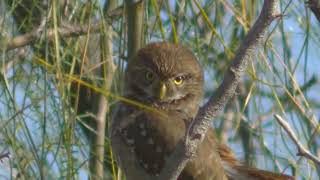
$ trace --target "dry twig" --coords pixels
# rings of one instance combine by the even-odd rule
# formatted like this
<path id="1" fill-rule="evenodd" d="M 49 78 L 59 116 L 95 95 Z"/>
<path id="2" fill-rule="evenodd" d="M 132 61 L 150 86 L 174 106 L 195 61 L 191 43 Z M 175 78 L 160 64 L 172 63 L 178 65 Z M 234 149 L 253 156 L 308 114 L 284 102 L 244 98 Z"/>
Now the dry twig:
<path id="1" fill-rule="evenodd" d="M 298 150 L 297 156 L 302 156 L 314 162 L 314 164 L 318 167 L 316 168 L 320 170 L 320 159 L 311 153 L 310 152 L 310 151 L 306 149 L 298 139 L 296 135 L 289 125 L 286 120 L 283 119 L 280 115 L 276 114 L 274 116 L 277 121 L 281 126 L 286 131 L 290 138 L 294 143 L 296 146 Z"/>

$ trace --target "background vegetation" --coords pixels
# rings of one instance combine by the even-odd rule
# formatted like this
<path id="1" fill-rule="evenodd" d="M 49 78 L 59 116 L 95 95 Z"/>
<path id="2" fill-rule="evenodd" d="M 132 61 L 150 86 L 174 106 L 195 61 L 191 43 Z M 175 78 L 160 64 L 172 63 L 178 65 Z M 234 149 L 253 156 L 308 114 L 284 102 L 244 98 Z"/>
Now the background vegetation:
<path id="1" fill-rule="evenodd" d="M 175 1 L 163 0 L 137 1 L 75 1 L 5 0 L 0 2 L 0 68 L 0 178 L 73 179 L 86 179 L 90 174 L 94 178 L 118 179 L 122 177 L 112 158 L 106 134 L 114 103 L 121 98 L 123 72 L 129 57 L 140 47 L 149 42 L 164 41 L 179 42 L 193 50 L 205 69 L 206 87 L 206 97 L 209 97 L 220 82 L 225 70 L 230 63 L 241 41 L 259 14 L 263 2 L 251 0 L 191 0 Z M 297 156 L 298 149 L 274 118 L 274 114 L 279 114 L 289 123 L 301 143 L 314 155 L 319 156 L 320 152 L 319 124 L 320 106 L 319 90 L 320 84 L 318 79 L 320 72 L 319 50 L 320 40 L 319 22 L 316 14 L 303 0 L 281 0 L 279 10 L 280 18 L 272 24 L 263 42 L 253 57 L 236 94 L 225 109 L 214 122 L 219 139 L 232 147 L 237 157 L 246 164 L 277 172 L 284 172 L 295 176 L 299 179 L 316 179 L 320 174 L 311 160 Z"/>

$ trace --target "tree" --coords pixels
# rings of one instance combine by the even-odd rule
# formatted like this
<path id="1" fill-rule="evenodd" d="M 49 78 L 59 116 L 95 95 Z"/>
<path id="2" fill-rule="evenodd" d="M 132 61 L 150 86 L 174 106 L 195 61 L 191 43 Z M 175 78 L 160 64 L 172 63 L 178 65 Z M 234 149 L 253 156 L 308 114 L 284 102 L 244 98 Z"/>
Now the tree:
<path id="1" fill-rule="evenodd" d="M 0 103 L 1 146 L 4 150 L 0 157 L 6 170 L 0 171 L 5 177 L 66 177 L 67 179 L 90 176 L 94 178 L 108 177 L 116 179 L 119 175 L 111 154 L 105 134 L 107 124 L 115 101 L 124 99 L 120 97 L 122 73 L 130 56 L 145 43 L 164 40 L 183 43 L 194 51 L 205 68 L 206 74 L 206 98 L 210 97 L 234 58 L 240 45 L 260 13 L 263 2 L 246 0 L 220 1 L 129 1 L 118 3 L 112 0 L 104 2 L 80 1 L 71 2 L 67 1 L 7 0 L 1 3 L 1 21 L 3 25 L 0 36 L 1 42 L 0 46 L 2 63 Z M 275 120 L 284 117 L 308 153 L 317 155 L 319 147 L 319 120 L 316 116 L 319 111 L 319 99 L 316 94 L 319 83 L 316 58 L 319 52 L 315 50 L 319 47 L 318 29 L 319 3 L 310 0 L 306 7 L 303 1 L 280 1 L 278 19 L 272 23 L 262 41 L 263 45 L 257 47 L 249 62 L 249 67 L 237 88 L 237 92 L 223 112 L 217 115 L 213 122 L 220 140 L 232 145 L 238 157 L 243 159 L 245 163 L 274 171 L 283 172 L 306 178 L 316 177 L 320 172 L 316 159 L 312 161 L 301 151 Z M 305 158 L 295 156 L 298 150 Z"/>

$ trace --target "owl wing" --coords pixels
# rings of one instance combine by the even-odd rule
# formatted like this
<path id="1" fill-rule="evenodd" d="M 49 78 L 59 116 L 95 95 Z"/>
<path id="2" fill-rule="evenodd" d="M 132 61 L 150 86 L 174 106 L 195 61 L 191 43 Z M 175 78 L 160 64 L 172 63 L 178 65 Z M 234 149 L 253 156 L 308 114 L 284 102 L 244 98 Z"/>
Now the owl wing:
<path id="1" fill-rule="evenodd" d="M 137 168 L 131 168 L 132 166 L 137 167 L 143 171 L 142 176 L 144 177 L 145 173 L 152 175 L 158 175 L 165 163 L 166 159 L 174 149 L 177 143 L 184 137 L 185 129 L 185 123 L 181 120 L 180 122 L 178 117 L 174 115 L 170 116 L 165 116 L 158 113 L 147 111 L 131 106 L 119 103 L 112 119 L 110 134 L 111 144 L 113 152 L 119 165 L 125 172 L 126 175 L 133 179 L 141 179 L 141 177 L 135 177 Z"/>
<path id="2" fill-rule="evenodd" d="M 159 174 L 164 165 L 167 158 L 175 148 L 178 142 L 182 140 L 186 132 L 186 116 L 183 114 L 175 112 L 171 113 L 167 116 L 162 116 L 158 114 L 141 110 L 127 105 L 119 104 L 111 124 L 110 135 L 112 149 L 116 160 L 121 168 L 129 179 L 150 179 L 150 176 L 155 176 Z M 179 177 L 179 180 L 196 180 L 225 179 L 220 159 L 212 141 L 207 137 L 200 146 L 195 158 L 189 161 L 185 168 Z"/>
<path id="3" fill-rule="evenodd" d="M 109 131 L 109 136 L 113 155 L 118 165 L 124 173 L 126 175 L 126 179 L 131 180 L 135 180 L 139 179 L 141 180 L 150 179 L 148 174 L 145 171 L 140 165 L 136 157 L 134 150 L 128 146 L 128 143 L 124 141 L 122 128 L 126 126 L 126 123 L 135 121 L 135 114 L 139 112 L 137 112 L 121 103 L 117 103 L 115 111 L 113 114 Z"/>

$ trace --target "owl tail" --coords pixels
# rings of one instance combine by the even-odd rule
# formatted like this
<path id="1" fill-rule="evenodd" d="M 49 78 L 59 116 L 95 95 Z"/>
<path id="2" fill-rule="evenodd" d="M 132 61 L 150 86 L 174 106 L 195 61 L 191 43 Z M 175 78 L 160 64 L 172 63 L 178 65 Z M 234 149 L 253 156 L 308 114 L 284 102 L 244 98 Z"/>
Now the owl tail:
<path id="1" fill-rule="evenodd" d="M 225 162 L 223 162 L 224 169 L 226 174 L 227 174 L 229 180 L 293 180 L 295 179 L 291 176 L 286 175 L 282 174 L 279 174 L 267 171 L 261 170 L 254 168 L 241 165 L 231 165 Z"/>
<path id="2" fill-rule="evenodd" d="M 218 152 L 222 161 L 225 172 L 228 177 L 229 180 L 293 180 L 295 179 L 291 176 L 275 173 L 267 171 L 261 170 L 255 168 L 242 165 L 235 157 L 233 153 L 229 147 L 223 144 L 219 144 L 218 148 Z"/>

